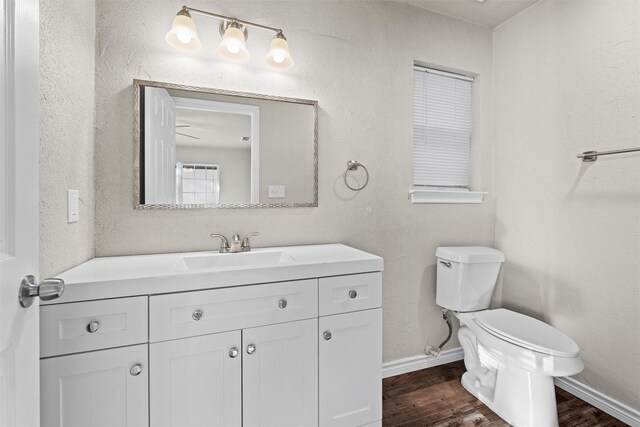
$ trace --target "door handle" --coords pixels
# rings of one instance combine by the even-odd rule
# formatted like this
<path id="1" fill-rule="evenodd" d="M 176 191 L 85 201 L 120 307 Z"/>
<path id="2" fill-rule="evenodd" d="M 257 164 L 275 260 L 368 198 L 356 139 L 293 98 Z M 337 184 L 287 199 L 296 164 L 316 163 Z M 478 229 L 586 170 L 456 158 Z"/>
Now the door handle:
<path id="1" fill-rule="evenodd" d="M 33 275 L 28 275 L 23 278 L 20 286 L 18 298 L 21 306 L 26 308 L 31 306 L 36 296 L 39 296 L 42 301 L 48 301 L 56 299 L 62 296 L 64 292 L 64 282 L 62 279 L 54 278 L 49 278 L 45 279 L 39 284 L 37 284 Z"/>

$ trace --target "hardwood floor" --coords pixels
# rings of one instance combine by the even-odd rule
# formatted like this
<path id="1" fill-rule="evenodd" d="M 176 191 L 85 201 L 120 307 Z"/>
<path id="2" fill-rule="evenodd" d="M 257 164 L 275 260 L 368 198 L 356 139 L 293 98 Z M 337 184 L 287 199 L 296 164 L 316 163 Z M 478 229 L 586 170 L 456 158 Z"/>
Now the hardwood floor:
<path id="1" fill-rule="evenodd" d="M 383 427 L 416 427 L 433 426 L 437 427 L 468 426 L 510 426 L 464 389 L 460 382 L 460 378 L 465 371 L 463 361 L 460 361 L 436 367 L 384 379 L 383 384 Z M 560 427 L 579 426 L 587 427 L 596 426 L 601 427 L 624 426 L 627 425 L 568 393 L 556 387 L 556 396 Z"/>

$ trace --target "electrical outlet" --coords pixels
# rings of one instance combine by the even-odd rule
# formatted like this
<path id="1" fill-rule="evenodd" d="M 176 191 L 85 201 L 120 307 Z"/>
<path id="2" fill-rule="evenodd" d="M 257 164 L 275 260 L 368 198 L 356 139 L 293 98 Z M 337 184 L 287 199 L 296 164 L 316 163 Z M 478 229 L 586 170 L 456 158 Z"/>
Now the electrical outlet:
<path id="1" fill-rule="evenodd" d="M 268 197 L 271 198 L 284 198 L 285 196 L 285 186 L 283 185 L 269 185 L 268 188 Z"/>
<path id="2" fill-rule="evenodd" d="M 79 190 L 68 190 L 68 219 L 68 223 L 73 223 L 78 222 L 79 218 Z"/>

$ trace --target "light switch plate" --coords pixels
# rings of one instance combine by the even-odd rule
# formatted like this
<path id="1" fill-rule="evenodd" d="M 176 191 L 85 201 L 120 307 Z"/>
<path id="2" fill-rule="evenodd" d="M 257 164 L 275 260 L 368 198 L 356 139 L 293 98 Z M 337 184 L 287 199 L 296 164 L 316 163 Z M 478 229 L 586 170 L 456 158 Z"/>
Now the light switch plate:
<path id="1" fill-rule="evenodd" d="M 269 185 L 268 188 L 268 197 L 271 198 L 284 198 L 285 196 L 285 186 L 283 185 Z"/>
<path id="2" fill-rule="evenodd" d="M 73 223 L 78 222 L 79 218 L 79 190 L 68 190 L 68 223 Z"/>

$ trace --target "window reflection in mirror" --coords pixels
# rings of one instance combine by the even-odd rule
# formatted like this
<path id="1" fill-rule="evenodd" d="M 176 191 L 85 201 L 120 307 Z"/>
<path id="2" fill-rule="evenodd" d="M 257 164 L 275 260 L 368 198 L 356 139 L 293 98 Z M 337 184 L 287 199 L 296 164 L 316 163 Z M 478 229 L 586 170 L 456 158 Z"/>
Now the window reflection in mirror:
<path id="1" fill-rule="evenodd" d="M 138 101 L 138 142 L 139 180 L 137 184 L 139 207 L 154 205 L 189 207 L 317 206 L 317 103 L 311 101 L 271 97 L 210 89 L 191 90 L 177 85 L 136 81 L 134 85 Z"/>

